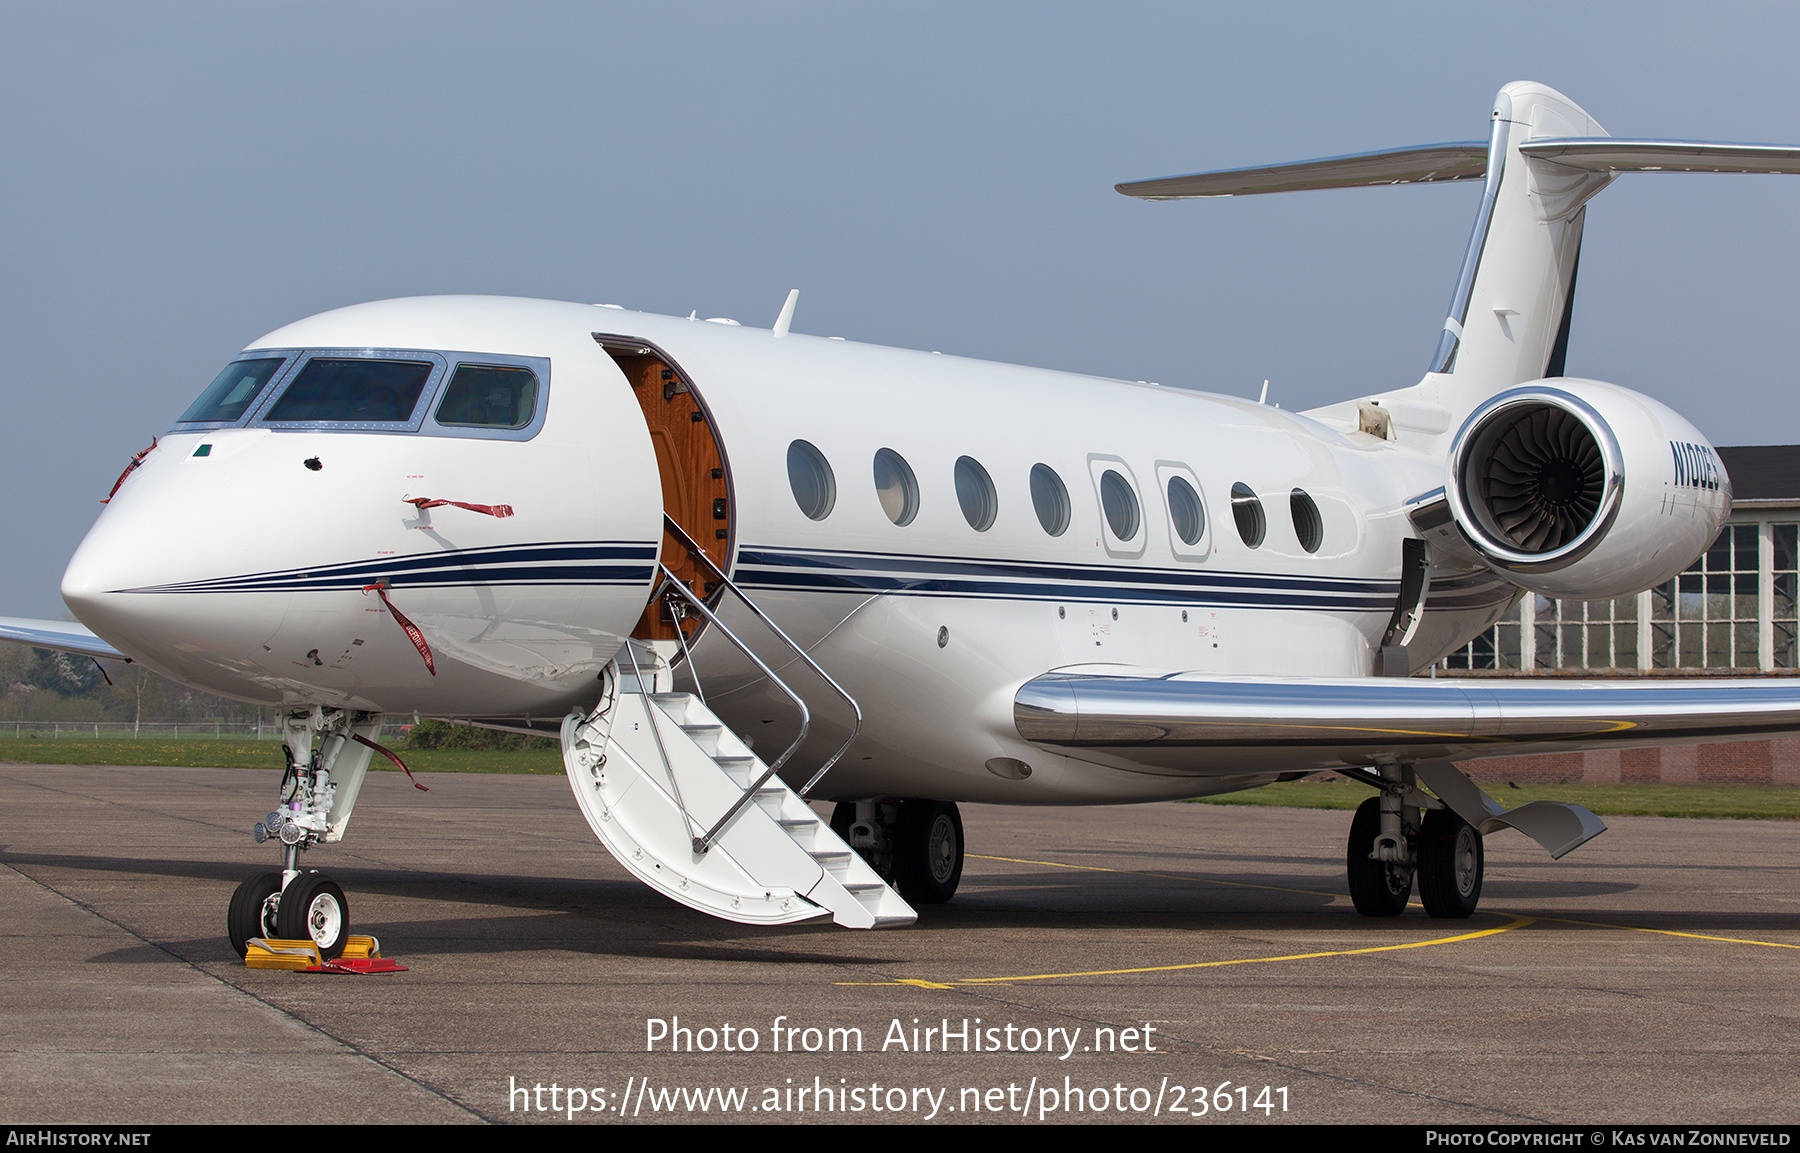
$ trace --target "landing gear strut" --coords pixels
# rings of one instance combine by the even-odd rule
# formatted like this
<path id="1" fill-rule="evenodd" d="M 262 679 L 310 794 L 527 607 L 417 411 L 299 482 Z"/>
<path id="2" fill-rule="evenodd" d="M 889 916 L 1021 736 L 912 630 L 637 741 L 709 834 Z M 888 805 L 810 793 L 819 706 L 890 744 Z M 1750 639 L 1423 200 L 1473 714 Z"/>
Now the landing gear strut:
<path id="1" fill-rule="evenodd" d="M 381 726 L 373 715 L 316 707 L 308 711 L 294 710 L 284 720 L 284 753 L 288 764 L 279 791 L 279 804 L 252 832 L 258 843 L 275 839 L 281 846 L 281 870 L 258 873 L 241 884 L 232 896 L 227 917 L 228 934 L 235 951 L 243 957 L 252 938 L 313 940 L 325 960 L 340 957 L 349 937 L 350 919 L 343 889 L 321 872 L 300 868 L 299 855 L 315 845 L 341 840 L 374 747 L 357 742 L 357 737 L 372 741 Z"/>
<path id="2" fill-rule="evenodd" d="M 1410 861 L 1386 861 L 1376 857 L 1376 842 L 1380 832 L 1381 818 L 1381 798 L 1371 797 L 1364 801 L 1356 811 L 1350 830 L 1346 858 L 1349 886 L 1355 907 L 1363 916 L 1380 917 L 1398 916 L 1405 908 L 1412 890 L 1415 867 Z"/>
<path id="3" fill-rule="evenodd" d="M 1483 882 L 1484 856 L 1481 832 L 1442 802 L 1419 790 L 1412 766 L 1381 766 L 1378 778 L 1358 772 L 1356 777 L 1381 788 L 1381 795 L 1363 801 L 1351 823 L 1346 856 L 1349 885 L 1356 910 L 1366 916 L 1396 917 L 1406 908 L 1416 874 L 1421 900 L 1428 915 L 1438 918 L 1466 918 L 1476 910 Z"/>
<path id="4" fill-rule="evenodd" d="M 953 801 L 907 800 L 898 802 L 840 802 L 834 810 L 831 827 L 912 905 L 948 903 L 959 885 L 964 856 L 964 835 L 959 810 Z"/>

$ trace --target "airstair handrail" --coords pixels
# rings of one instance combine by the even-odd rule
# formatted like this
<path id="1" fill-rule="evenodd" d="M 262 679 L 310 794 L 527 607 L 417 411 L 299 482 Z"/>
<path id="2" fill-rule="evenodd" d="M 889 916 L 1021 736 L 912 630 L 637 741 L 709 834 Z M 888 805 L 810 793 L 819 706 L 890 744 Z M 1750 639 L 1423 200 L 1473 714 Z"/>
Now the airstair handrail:
<path id="1" fill-rule="evenodd" d="M 797 792 L 803 799 L 848 750 L 860 732 L 863 715 L 856 700 L 793 640 L 707 555 L 705 551 L 684 529 L 665 513 L 665 529 L 684 546 L 692 557 L 711 571 L 758 618 L 848 704 L 854 715 L 853 730 L 847 739 Z M 687 587 L 669 573 L 669 578 L 679 587 L 690 602 L 699 604 Z M 748 654 L 748 650 L 735 636 L 732 641 Z M 705 611 L 706 618 L 717 623 L 717 618 L 709 611 Z M 758 661 L 758 665 L 774 680 L 774 674 Z"/>
<path id="2" fill-rule="evenodd" d="M 678 595 L 716 627 L 778 687 L 794 702 L 801 715 L 800 731 L 795 739 L 762 775 L 748 785 L 743 793 L 708 831 L 692 839 L 695 853 L 704 854 L 721 831 L 767 781 L 773 777 L 805 740 L 810 726 L 810 713 L 803 699 L 784 682 L 694 594 L 667 566 L 658 564 L 663 579 L 652 599 L 660 598 L 666 588 L 673 595 Z M 677 618 L 675 628 L 679 631 L 680 626 Z"/>

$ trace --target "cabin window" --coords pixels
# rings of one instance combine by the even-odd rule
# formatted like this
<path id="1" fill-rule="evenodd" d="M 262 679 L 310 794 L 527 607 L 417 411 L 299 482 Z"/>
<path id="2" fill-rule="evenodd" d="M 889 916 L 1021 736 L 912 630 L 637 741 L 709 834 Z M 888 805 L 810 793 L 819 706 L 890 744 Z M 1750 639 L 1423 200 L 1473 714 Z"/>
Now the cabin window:
<path id="1" fill-rule="evenodd" d="M 1240 481 L 1232 486 L 1231 494 L 1233 515 L 1240 537 L 1245 545 L 1253 549 L 1262 544 L 1266 534 L 1266 519 L 1260 499 L 1250 487 Z"/>
<path id="2" fill-rule="evenodd" d="M 906 526 L 913 521 L 919 511 L 919 491 L 915 475 L 903 457 L 892 449 L 884 448 L 875 453 L 873 464 L 874 485 L 883 511 L 895 526 Z"/>
<path id="3" fill-rule="evenodd" d="M 1186 545 L 1193 546 L 1198 544 L 1205 532 L 1205 513 L 1198 494 L 1187 480 L 1179 476 L 1174 476 L 1169 479 L 1167 491 L 1168 501 L 1172 523 L 1178 537 Z"/>
<path id="4" fill-rule="evenodd" d="M 1109 469 L 1102 475 L 1100 485 L 1103 512 L 1114 537 L 1121 542 L 1128 542 L 1136 537 L 1140 522 L 1140 512 L 1138 502 L 1131 485 L 1119 472 Z"/>
<path id="5" fill-rule="evenodd" d="M 537 384 L 536 375 L 526 368 L 464 363 L 458 366 L 436 410 L 435 419 L 439 425 L 454 427 L 521 429 L 532 423 L 536 404 Z"/>
<path id="6" fill-rule="evenodd" d="M 1030 475 L 1030 491 L 1036 515 L 1045 532 L 1052 537 L 1059 537 L 1068 529 L 1071 518 L 1071 504 L 1066 487 L 1056 472 L 1047 464 L 1039 463 L 1032 468 Z"/>
<path id="7" fill-rule="evenodd" d="M 1292 491 L 1290 498 L 1290 508 L 1297 539 L 1304 550 L 1309 553 L 1316 553 L 1322 544 L 1323 532 L 1322 516 L 1316 502 L 1303 490 L 1297 488 Z"/>
<path id="8" fill-rule="evenodd" d="M 956 461 L 954 468 L 954 481 L 956 493 L 963 515 L 970 526 L 980 533 L 991 528 L 997 516 L 997 496 L 989 474 L 980 464 L 971 457 L 963 456 Z"/>
<path id="9" fill-rule="evenodd" d="M 835 503 L 835 480 L 829 464 L 817 448 L 806 440 L 795 440 L 790 444 L 787 454 L 787 466 L 791 490 L 799 508 L 810 519 L 821 522 L 830 514 Z"/>
<path id="10" fill-rule="evenodd" d="M 341 358 L 318 356 L 308 361 L 264 418 L 272 423 L 402 423 L 409 421 L 435 365 L 431 362 L 390 359 Z"/>
<path id="11" fill-rule="evenodd" d="M 286 356 L 235 360 L 224 369 L 202 395 L 179 419 L 177 423 L 227 423 L 239 420 L 285 362 Z"/>

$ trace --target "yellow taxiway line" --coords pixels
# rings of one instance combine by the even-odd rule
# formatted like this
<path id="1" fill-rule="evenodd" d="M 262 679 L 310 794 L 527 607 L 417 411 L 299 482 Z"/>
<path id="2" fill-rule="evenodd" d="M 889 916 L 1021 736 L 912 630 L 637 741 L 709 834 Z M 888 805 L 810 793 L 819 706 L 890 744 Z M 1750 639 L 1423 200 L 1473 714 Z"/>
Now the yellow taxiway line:
<path id="1" fill-rule="evenodd" d="M 1429 940 L 1352 949 L 1152 966 L 996 977 L 964 978 L 941 981 L 907 978 L 876 982 L 836 982 L 840 985 L 873 986 L 908 986 L 939 989 L 1100 976 L 1132 975 L 1370 954 L 1447 945 L 1498 935 L 1542 921 L 1719 942 L 1779 948 L 1800 949 L 1800 945 L 1720 936 L 1541 915 L 1495 913 L 1509 918 L 1508 923 L 1498 927 Z M 1196 876 L 1142 871 L 1050 861 L 969 854 L 976 859 L 1036 866 L 1204 883 L 1229 887 L 1248 888 L 1342 899 L 1346 894 L 1222 880 Z"/>

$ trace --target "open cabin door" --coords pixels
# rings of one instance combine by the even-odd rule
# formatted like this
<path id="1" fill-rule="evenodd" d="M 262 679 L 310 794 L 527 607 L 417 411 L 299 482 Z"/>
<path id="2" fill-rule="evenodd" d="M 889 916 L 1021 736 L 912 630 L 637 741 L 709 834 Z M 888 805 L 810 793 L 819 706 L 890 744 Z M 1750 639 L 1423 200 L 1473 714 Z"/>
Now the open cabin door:
<path id="1" fill-rule="evenodd" d="M 609 353 L 628 380 L 645 417 L 659 470 L 665 515 L 699 544 L 719 569 L 729 573 L 735 535 L 735 506 L 728 463 L 709 412 L 686 374 L 661 349 L 635 338 L 595 333 L 594 339 Z M 661 548 L 662 563 L 707 603 L 715 605 L 720 592 L 711 576 L 665 528 Z M 641 640 L 676 640 L 676 627 L 665 602 L 649 603 L 631 637 Z M 691 617 L 684 632 L 690 641 L 704 622 Z"/>

